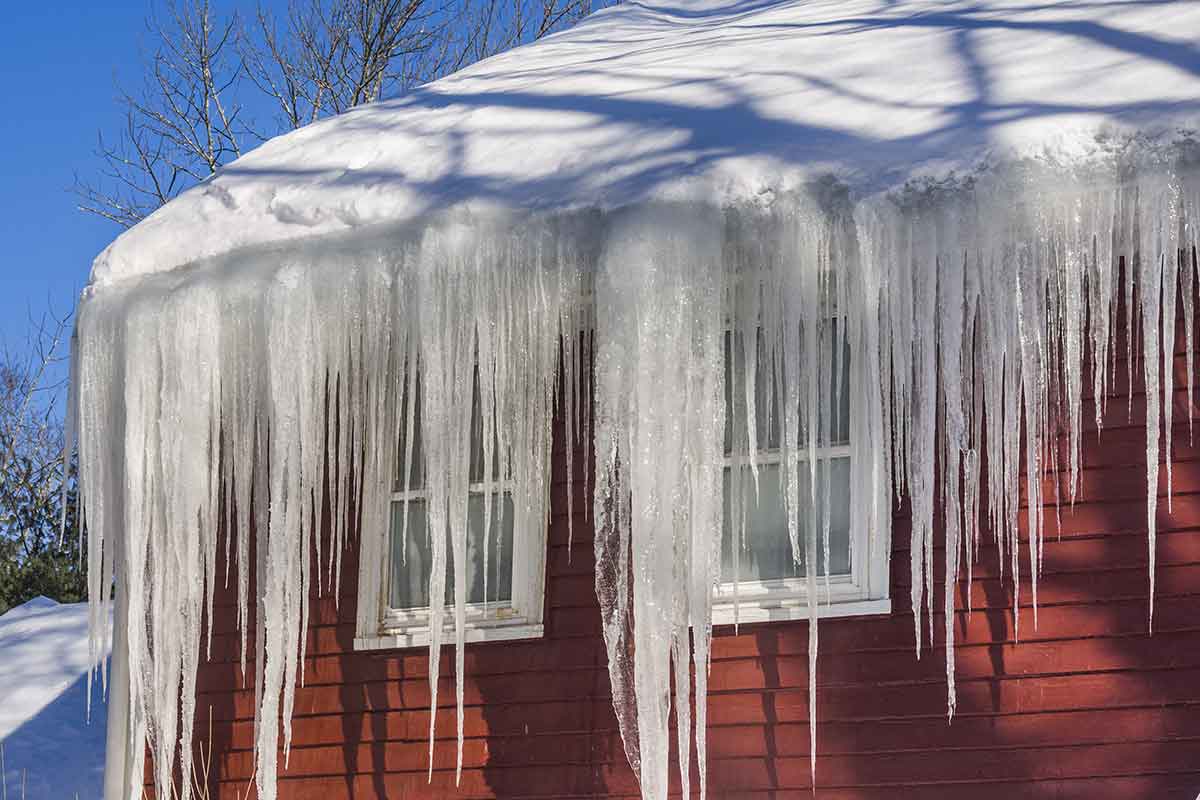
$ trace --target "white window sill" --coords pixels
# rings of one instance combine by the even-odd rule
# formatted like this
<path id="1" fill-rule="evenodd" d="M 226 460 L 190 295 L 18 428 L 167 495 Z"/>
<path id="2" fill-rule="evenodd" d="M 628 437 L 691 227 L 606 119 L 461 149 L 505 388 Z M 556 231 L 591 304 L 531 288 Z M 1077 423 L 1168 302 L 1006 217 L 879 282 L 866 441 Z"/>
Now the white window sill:
<path id="1" fill-rule="evenodd" d="M 802 598 L 775 599 L 746 597 L 741 599 L 738 605 L 736 616 L 733 601 L 724 598 L 713 605 L 713 625 L 749 624 L 767 622 L 807 620 L 809 612 L 807 600 Z M 822 619 L 890 614 L 891 610 L 891 598 L 877 599 L 837 600 L 826 602 L 821 598 L 818 602 L 818 617 Z"/>
<path id="2" fill-rule="evenodd" d="M 465 642 L 471 643 L 543 638 L 545 627 L 541 624 L 532 624 L 518 618 L 508 620 L 468 621 L 465 632 Z M 430 646 L 430 633 L 428 625 L 394 630 L 384 630 L 378 636 L 355 637 L 354 650 L 404 649 Z M 454 643 L 453 613 L 449 613 L 443 629 L 443 643 Z"/>

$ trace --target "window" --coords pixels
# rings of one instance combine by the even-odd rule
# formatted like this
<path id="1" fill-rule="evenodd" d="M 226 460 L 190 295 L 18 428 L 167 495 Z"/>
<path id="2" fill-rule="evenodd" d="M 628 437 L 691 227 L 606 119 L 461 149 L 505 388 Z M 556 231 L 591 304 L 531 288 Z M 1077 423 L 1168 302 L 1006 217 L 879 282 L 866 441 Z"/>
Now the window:
<path id="1" fill-rule="evenodd" d="M 537 514 L 522 520 L 514 503 L 514 485 L 510 475 L 501 475 L 498 439 L 489 425 L 493 445 L 485 456 L 485 429 L 476 377 L 472 408 L 466 550 L 467 612 L 466 638 L 468 642 L 540 637 L 542 632 L 544 542 L 544 520 Z M 399 439 L 390 504 L 389 540 L 378 599 L 360 596 L 360 602 L 376 602 L 380 610 L 378 633 L 355 639 L 358 649 L 426 646 L 429 642 L 430 579 L 433 547 L 428 517 L 429 489 L 424 472 L 425 456 L 420 430 L 420 382 L 414 389 L 417 404 L 413 414 L 411 448 L 407 440 L 407 397 L 401 402 Z M 454 589 L 453 553 L 446 529 L 440 534 L 446 537 L 445 640 L 452 641 Z M 491 469 L 485 467 L 490 455 Z"/>
<path id="2" fill-rule="evenodd" d="M 890 612 L 887 590 L 886 554 L 870 558 L 866 526 L 852 512 L 853 458 L 851 393 L 855 383 L 848 346 L 834 321 L 820 328 L 821 384 L 818 400 L 815 476 L 807 446 L 803 411 L 786 423 L 780 411 L 787 406 L 778 365 L 769 354 L 760 334 L 753 348 L 756 375 L 752 418 L 744 389 L 748 357 L 741 333 L 726 335 L 726 410 L 724 493 L 725 528 L 722 543 L 720 579 L 714 599 L 713 620 L 716 625 L 806 618 L 808 613 L 804 543 L 811 530 L 816 532 L 816 571 L 821 616 L 844 616 Z M 796 564 L 788 528 L 787 492 L 796 506 L 802 561 Z M 800 452 L 792 454 L 790 465 L 783 454 L 784 426 L 790 423 L 799 427 Z M 750 465 L 750 448 L 756 453 L 757 483 Z M 752 423 L 755 433 L 753 443 L 748 432 Z"/>

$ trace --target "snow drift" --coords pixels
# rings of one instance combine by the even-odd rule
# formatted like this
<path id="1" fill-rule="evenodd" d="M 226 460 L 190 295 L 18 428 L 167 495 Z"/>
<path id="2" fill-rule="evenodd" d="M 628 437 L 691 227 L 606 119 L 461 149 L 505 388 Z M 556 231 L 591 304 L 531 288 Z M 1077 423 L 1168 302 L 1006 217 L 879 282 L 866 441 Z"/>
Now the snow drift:
<path id="1" fill-rule="evenodd" d="M 339 581 L 341 552 L 354 531 L 365 564 L 381 561 L 393 465 L 413 459 L 396 444 L 420 419 L 430 511 L 434 546 L 430 597 L 443 596 L 448 569 L 464 569 L 473 376 L 501 475 L 511 475 L 518 524 L 545 525 L 552 410 L 561 390 L 568 447 L 590 438 L 595 460 L 596 577 L 618 721 L 645 797 L 666 796 L 671 677 L 684 776 L 693 737 L 704 791 L 704 717 L 711 608 L 722 537 L 721 468 L 728 419 L 739 482 L 759 481 L 754 396 L 766 392 L 780 435 L 789 532 L 797 564 L 818 564 L 825 447 L 839 402 L 824 389 L 848 370 L 853 525 L 868 529 L 872 553 L 889 554 L 891 502 L 902 493 L 912 501 L 912 595 L 917 653 L 932 639 L 934 532 L 946 542 L 945 638 L 952 643 L 953 584 L 989 528 L 1018 587 L 1023 524 L 1036 597 L 1043 531 L 1041 475 L 1065 452 L 1068 502 L 1077 487 L 1085 408 L 1100 426 L 1114 375 L 1118 326 L 1147 389 L 1147 520 L 1152 588 L 1159 455 L 1171 449 L 1175 317 L 1194 320 L 1200 195 L 1200 57 L 1187 39 L 1200 31 L 1200 10 L 1185 4 L 1087 5 L 690 2 L 670 5 L 627 4 L 397 100 L 378 103 L 269 142 L 126 233 L 98 258 L 77 318 L 73 395 L 98 653 L 110 581 L 122 592 L 117 628 L 126 637 L 129 744 L 151 744 L 158 793 L 166 797 L 174 768 L 189 774 L 196 676 L 222 548 L 235 554 L 244 659 L 252 632 L 257 711 L 256 777 L 261 797 L 274 800 L 280 716 L 286 757 L 294 688 L 302 680 L 308 592 Z M 464 579 L 450 611 L 434 606 L 430 680 L 436 682 L 442 614 L 454 614 L 461 760 Z M 818 657 L 816 569 L 808 568 L 810 659 Z M 326 507 L 334 523 L 332 547 L 322 550 L 317 526 Z M 946 648 L 949 712 L 955 705 L 953 646 Z M 399 400 L 421 382 L 419 418 Z M 1193 329 L 1186 325 L 1186 383 L 1191 394 Z"/>
<path id="2" fill-rule="evenodd" d="M 0 615 L 0 756 L 0 796 L 86 798 L 100 796 L 105 758 L 106 707 L 100 684 L 89 680 L 88 609 L 86 603 L 62 604 L 39 596 Z"/>

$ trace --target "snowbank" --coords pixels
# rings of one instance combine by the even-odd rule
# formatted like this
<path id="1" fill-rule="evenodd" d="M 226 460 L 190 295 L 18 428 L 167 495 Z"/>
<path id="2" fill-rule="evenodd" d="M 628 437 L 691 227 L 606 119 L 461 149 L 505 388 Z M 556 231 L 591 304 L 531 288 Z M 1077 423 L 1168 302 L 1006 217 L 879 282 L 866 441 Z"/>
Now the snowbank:
<path id="1" fill-rule="evenodd" d="M 55 798 L 93 800 L 101 795 L 104 765 L 106 710 L 100 685 L 93 686 L 90 721 L 88 717 L 88 609 L 85 603 L 62 605 L 40 596 L 0 616 L 0 736 L 4 758 L 3 778 L 10 798 Z"/>

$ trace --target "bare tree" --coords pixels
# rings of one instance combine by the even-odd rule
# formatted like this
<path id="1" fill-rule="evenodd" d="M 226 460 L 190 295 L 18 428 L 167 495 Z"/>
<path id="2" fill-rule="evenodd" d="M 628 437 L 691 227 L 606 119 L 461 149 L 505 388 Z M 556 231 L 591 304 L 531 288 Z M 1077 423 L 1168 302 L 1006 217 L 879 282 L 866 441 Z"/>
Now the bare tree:
<path id="1" fill-rule="evenodd" d="M 23 348 L 0 347 L 0 611 L 42 593 L 66 601 L 82 599 L 84 588 L 79 552 L 78 529 L 73 511 L 64 507 L 64 501 L 74 494 L 71 465 L 64 462 L 60 398 L 65 383 L 62 373 L 64 341 L 69 332 L 69 319 L 48 312 L 32 320 L 29 340 Z M 60 536 L 60 525 L 64 520 L 72 535 Z"/>
<path id="2" fill-rule="evenodd" d="M 121 90 L 118 100 L 125 112 L 125 124 L 114 143 L 100 138 L 98 153 L 103 163 L 102 174 L 105 185 L 77 181 L 76 190 L 82 200 L 80 207 L 128 228 L 192 184 L 200 181 L 243 152 L 239 141 L 246 132 L 239 119 L 242 109 L 237 90 L 245 70 L 235 48 L 235 37 L 241 24 L 237 15 L 217 18 L 208 0 L 164 0 L 163 13 L 147 20 L 147 31 L 155 46 L 147 57 L 143 88 L 136 94 Z"/>
<path id="3" fill-rule="evenodd" d="M 284 126 L 293 128 L 438 78 L 473 62 L 543 36 L 577 21 L 592 10 L 592 0 L 292 0 L 284 22 L 259 7 L 254 28 L 243 41 L 242 53 L 247 72 L 258 88 L 278 106 Z"/>
<path id="4" fill-rule="evenodd" d="M 450 53 L 453 57 L 448 61 L 451 71 L 544 36 L 559 29 L 570 26 L 591 12 L 594 6 L 610 5 L 609 1 L 594 3 L 590 0 L 471 0 L 463 5 L 457 23 L 452 30 Z"/>
<path id="5" fill-rule="evenodd" d="M 96 178 L 75 180 L 81 209 L 129 228 L 182 191 L 209 176 L 248 148 L 274 135 L 414 87 L 486 57 L 570 25 L 591 11 L 594 0 L 292 0 L 282 17 L 258 6 L 249 22 L 236 13 L 220 16 L 208 0 L 162 0 L 162 12 L 146 22 L 153 48 L 146 59 L 144 87 L 136 95 L 122 90 L 118 99 L 125 112 L 124 126 L 114 139 L 101 136 L 98 151 L 102 166 Z M 251 119 L 249 109 L 262 112 L 268 119 Z"/>
<path id="6" fill-rule="evenodd" d="M 256 25 L 243 35 L 241 51 L 248 75 L 258 89 L 275 104 L 279 112 L 275 130 L 293 128 L 380 98 L 384 93 L 412 86 L 421 76 L 416 68 L 444 34 L 444 9 L 429 0 L 292 0 L 284 21 L 260 7 L 256 16 Z"/>
<path id="7" fill-rule="evenodd" d="M 47 312 L 38 319 L 33 320 L 28 345 L 19 351 L 6 346 L 0 349 L 0 503 L 16 492 L 26 492 L 39 503 L 45 496 L 52 482 L 49 478 L 62 454 L 62 429 L 58 396 L 65 383 L 55 374 L 63 359 L 62 350 L 70 319 Z"/>

